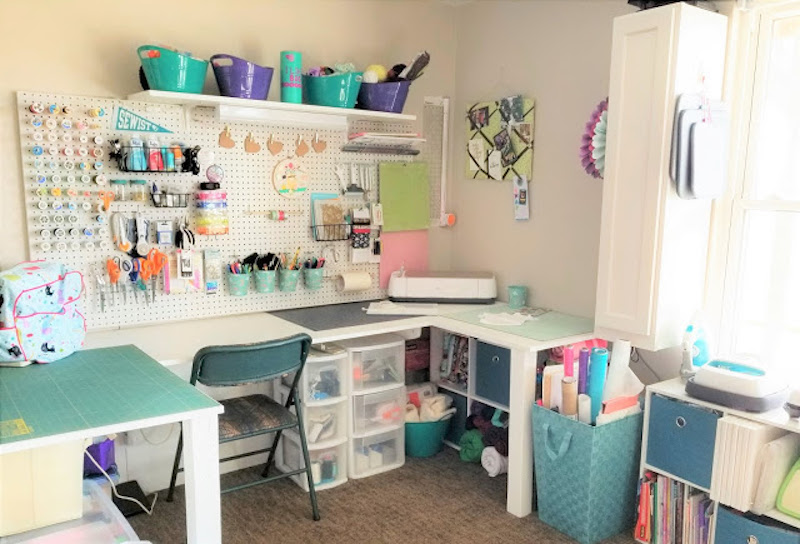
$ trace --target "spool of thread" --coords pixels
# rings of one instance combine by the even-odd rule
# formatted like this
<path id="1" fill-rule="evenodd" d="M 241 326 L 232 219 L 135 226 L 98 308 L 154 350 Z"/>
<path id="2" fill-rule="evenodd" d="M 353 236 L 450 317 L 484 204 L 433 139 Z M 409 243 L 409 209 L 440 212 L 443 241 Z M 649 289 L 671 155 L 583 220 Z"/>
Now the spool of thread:
<path id="1" fill-rule="evenodd" d="M 600 412 L 602 408 L 603 391 L 606 379 L 608 358 L 608 350 L 604 348 L 593 348 L 591 355 L 588 383 L 588 394 L 591 398 L 591 421 L 594 425 L 597 416 Z"/>
<path id="2" fill-rule="evenodd" d="M 585 394 L 579 394 L 578 397 L 578 420 L 583 423 L 591 424 L 591 397 Z"/>
<path id="3" fill-rule="evenodd" d="M 564 353 L 563 357 L 564 361 L 564 378 L 572 378 L 574 373 L 574 346 L 570 344 L 564 347 Z"/>
<path id="4" fill-rule="evenodd" d="M 372 284 L 372 276 L 367 272 L 347 272 L 336 277 L 336 287 L 338 291 L 347 292 L 361 291 L 371 288 Z"/>
<path id="5" fill-rule="evenodd" d="M 579 394 L 586 394 L 588 372 L 590 355 L 590 350 L 584 347 L 580 350 L 579 357 L 578 391 Z"/>
<path id="6" fill-rule="evenodd" d="M 551 409 L 551 397 L 552 375 L 551 373 L 546 373 L 543 375 L 542 388 L 542 406 L 547 409 Z"/>
<path id="7" fill-rule="evenodd" d="M 578 404 L 577 381 L 574 377 L 563 377 L 561 386 L 562 394 L 562 403 L 561 413 L 567 417 L 576 418 L 578 411 Z"/>

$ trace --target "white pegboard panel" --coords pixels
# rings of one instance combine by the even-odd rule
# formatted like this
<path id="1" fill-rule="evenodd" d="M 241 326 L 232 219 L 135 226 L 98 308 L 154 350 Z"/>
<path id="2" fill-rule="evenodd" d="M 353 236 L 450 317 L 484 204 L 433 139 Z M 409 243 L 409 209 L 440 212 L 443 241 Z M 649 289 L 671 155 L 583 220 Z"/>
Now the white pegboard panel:
<path id="1" fill-rule="evenodd" d="M 442 178 L 444 167 L 444 138 L 446 131 L 447 113 L 446 109 L 448 102 L 442 99 L 426 98 L 423 111 L 423 135 L 426 140 L 421 153 L 422 158 L 428 165 L 428 172 L 430 192 L 430 219 L 432 223 L 438 225 L 441 220 L 443 199 L 447 200 L 442 182 Z"/>
<path id="2" fill-rule="evenodd" d="M 19 92 L 17 97 L 30 257 L 58 261 L 84 273 L 87 290 L 84 307 L 89 329 L 93 329 L 301 307 L 382 298 L 386 293 L 378 287 L 378 265 L 349 263 L 349 241 L 317 242 L 311 237 L 309 195 L 294 199 L 283 198 L 272 188 L 271 175 L 277 161 L 293 156 L 297 137 L 301 135 L 310 144 L 316 133 L 328 146 L 319 154 L 312 149 L 299 161 L 310 175 L 310 192 L 339 192 L 340 186 L 334 171 L 338 163 L 374 164 L 409 159 L 392 155 L 343 153 L 340 149 L 347 139 L 347 132 L 241 122 L 221 123 L 214 108 L 176 106 L 102 98 L 27 92 Z M 318 292 L 305 289 L 301 280 L 295 292 L 256 294 L 251 284 L 250 294 L 243 297 L 230 296 L 224 279 L 217 294 L 198 293 L 165 295 L 159 280 L 154 303 L 134 302 L 129 292 L 126 304 L 120 295 L 106 295 L 105 311 L 101 311 L 96 276 L 106 277 L 105 262 L 109 256 L 125 256 L 113 246 L 110 235 L 96 217 L 108 219 L 109 215 L 98 211 L 99 191 L 111 188 L 98 186 L 93 179 L 100 172 L 110 179 L 142 179 L 174 192 L 194 193 L 209 164 L 219 164 L 226 172 L 221 187 L 228 192 L 229 235 L 197 236 L 196 249 L 218 248 L 225 263 L 255 252 L 293 252 L 299 246 L 303 256 L 326 256 L 326 281 Z M 201 174 L 121 172 L 110 158 L 108 141 L 133 134 L 114 130 L 115 108 L 122 106 L 174 133 L 157 135 L 163 144 L 177 142 L 201 146 Z M 187 208 L 156 208 L 149 202 L 112 202 L 111 212 L 139 213 L 148 220 L 177 220 L 185 215 L 193 225 L 194 197 Z M 357 293 L 342 293 L 335 290 L 333 278 L 341 272 L 366 271 L 372 276 L 372 288 Z M 350 131 L 408 131 L 408 123 L 357 122 Z M 58 113 L 34 115 L 28 108 L 33 102 L 58 106 Z M 228 150 L 219 146 L 217 139 L 227 124 L 236 146 Z M 250 132 L 262 150 L 253 154 L 244 152 L 244 139 Z M 265 146 L 270 135 L 284 144 L 283 150 L 274 157 Z M 272 221 L 263 213 L 268 210 L 290 211 L 287 221 Z M 90 153 L 87 158 L 64 156 L 63 149 L 84 147 Z M 79 162 L 86 161 L 91 181 L 82 184 Z M 62 223 L 68 235 L 57 241 L 52 234 Z M 89 111 L 101 107 L 106 115 L 92 118 Z M 36 144 L 44 147 L 44 154 L 37 157 L 31 152 Z M 102 150 L 104 156 L 96 159 L 90 155 L 95 148 Z M 365 203 L 365 197 L 348 197 L 356 205 Z M 103 161 L 103 170 L 94 171 L 94 161 Z M 31 123 L 36 116 L 44 122 L 39 128 Z M 61 128 L 65 119 L 72 121 L 72 129 Z M 61 201 L 63 210 L 53 210 L 54 201 Z M 49 240 L 41 236 L 42 229 L 51 232 Z M 79 229 L 76 237 L 68 234 L 71 227 Z M 76 211 L 67 210 L 67 203 L 74 202 Z M 91 211 L 81 209 L 84 202 L 91 204 Z M 36 194 L 42 187 L 48 192 L 44 197 Z M 51 119 L 57 123 L 54 129 L 45 124 Z M 78 122 L 85 122 L 88 128 L 78 130 Z M 49 194 L 60 187 L 61 197 Z M 74 197 L 66 194 L 70 188 L 78 192 Z M 172 254 L 172 246 L 158 246 Z M 93 142 L 97 136 L 104 140 L 100 145 Z M 371 193 L 369 200 L 376 201 L 379 195 Z M 66 115 L 60 110 L 66 105 L 70 110 Z M 67 169 L 69 159 L 77 166 Z M 45 242 L 51 243 L 50 249 L 42 249 Z M 56 247 L 60 240 L 66 247 Z"/>

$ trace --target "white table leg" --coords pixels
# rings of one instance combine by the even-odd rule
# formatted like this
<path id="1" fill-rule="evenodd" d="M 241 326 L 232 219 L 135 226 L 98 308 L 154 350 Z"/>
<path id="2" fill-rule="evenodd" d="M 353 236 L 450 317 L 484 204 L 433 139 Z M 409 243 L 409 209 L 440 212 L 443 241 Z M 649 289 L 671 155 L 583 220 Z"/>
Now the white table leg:
<path id="1" fill-rule="evenodd" d="M 221 544 L 221 535 L 220 484 L 218 430 L 218 415 L 209 411 L 183 422 L 186 507 L 187 537 L 188 544 Z"/>
<path id="2" fill-rule="evenodd" d="M 518 517 L 525 517 L 532 512 L 533 486 L 532 406 L 535 400 L 537 351 L 514 349 L 511 352 L 511 362 L 509 416 L 509 462 L 507 486 L 507 511 Z"/>

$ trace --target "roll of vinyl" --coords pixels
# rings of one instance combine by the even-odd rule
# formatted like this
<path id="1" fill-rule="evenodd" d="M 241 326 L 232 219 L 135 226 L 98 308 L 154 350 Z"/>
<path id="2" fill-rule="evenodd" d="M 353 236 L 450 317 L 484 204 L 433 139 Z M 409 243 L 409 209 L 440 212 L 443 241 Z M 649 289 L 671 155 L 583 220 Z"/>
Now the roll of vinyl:
<path id="1" fill-rule="evenodd" d="M 372 286 L 372 280 L 371 275 L 367 272 L 350 272 L 348 273 L 344 273 L 336 277 L 336 287 L 338 291 L 345 292 L 349 292 L 360 291 L 368 289 Z"/>
<path id="2" fill-rule="evenodd" d="M 543 375 L 542 388 L 542 406 L 547 409 L 551 409 L 552 406 L 551 401 L 551 396 L 552 386 L 551 382 L 552 378 L 552 373 L 546 373 Z"/>
<path id="3" fill-rule="evenodd" d="M 577 380 L 573 377 L 564 377 L 562 380 L 562 406 L 561 413 L 566 416 L 570 416 L 574 417 L 578 412 L 578 405 Z"/>
<path id="4" fill-rule="evenodd" d="M 603 402 L 607 401 L 620 397 L 629 397 L 637 395 L 644 389 L 644 386 L 629 367 L 631 354 L 631 343 L 626 340 L 615 340 L 613 344 L 608 372 L 608 376 L 603 395 Z"/>
<path id="5" fill-rule="evenodd" d="M 580 394 L 578 397 L 578 417 L 579 421 L 587 424 L 591 424 L 591 397 L 585 394 Z"/>
<path id="6" fill-rule="evenodd" d="M 578 394 L 586 394 L 588 371 L 590 354 L 590 350 L 584 347 L 580 350 L 579 357 Z"/>
<path id="7" fill-rule="evenodd" d="M 603 392 L 607 376 L 608 350 L 604 348 L 593 348 L 591 355 L 588 383 L 588 393 L 591 398 L 591 421 L 594 425 L 597 415 L 601 412 L 602 406 Z"/>

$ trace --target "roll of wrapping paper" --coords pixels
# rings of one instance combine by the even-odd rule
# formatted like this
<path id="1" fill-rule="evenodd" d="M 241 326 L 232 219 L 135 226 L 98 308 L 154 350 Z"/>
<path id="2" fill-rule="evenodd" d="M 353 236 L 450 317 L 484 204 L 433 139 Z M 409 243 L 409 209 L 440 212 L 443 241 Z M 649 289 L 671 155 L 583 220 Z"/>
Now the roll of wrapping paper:
<path id="1" fill-rule="evenodd" d="M 579 421 L 587 424 L 591 424 L 591 397 L 585 394 L 579 394 L 578 397 L 578 419 Z"/>
<path id="2" fill-rule="evenodd" d="M 349 292 L 362 291 L 368 289 L 372 286 L 372 280 L 371 275 L 367 272 L 346 272 L 336 277 L 336 287 L 338 291 L 345 292 Z"/>
<path id="3" fill-rule="evenodd" d="M 543 374 L 542 389 L 542 406 L 547 409 L 551 409 L 551 388 L 552 374 L 550 373 Z"/>
<path id="4" fill-rule="evenodd" d="M 561 384 L 562 390 L 562 404 L 561 413 L 566 416 L 574 419 L 577 418 L 578 406 L 577 380 L 573 377 L 564 377 Z"/>
<path id="5" fill-rule="evenodd" d="M 609 354 L 607 349 L 603 348 L 592 348 L 588 382 L 588 394 L 591 398 L 591 423 L 594 424 L 597 416 L 600 412 L 602 408 L 603 391 L 606 379 L 608 358 Z"/>
<path id="6" fill-rule="evenodd" d="M 564 353 L 563 357 L 564 361 L 564 378 L 572 378 L 574 373 L 574 346 L 571 344 L 564 347 Z"/>
<path id="7" fill-rule="evenodd" d="M 578 391 L 579 394 L 585 394 L 586 392 L 590 353 L 590 349 L 584 347 L 580 350 L 579 357 Z"/>

